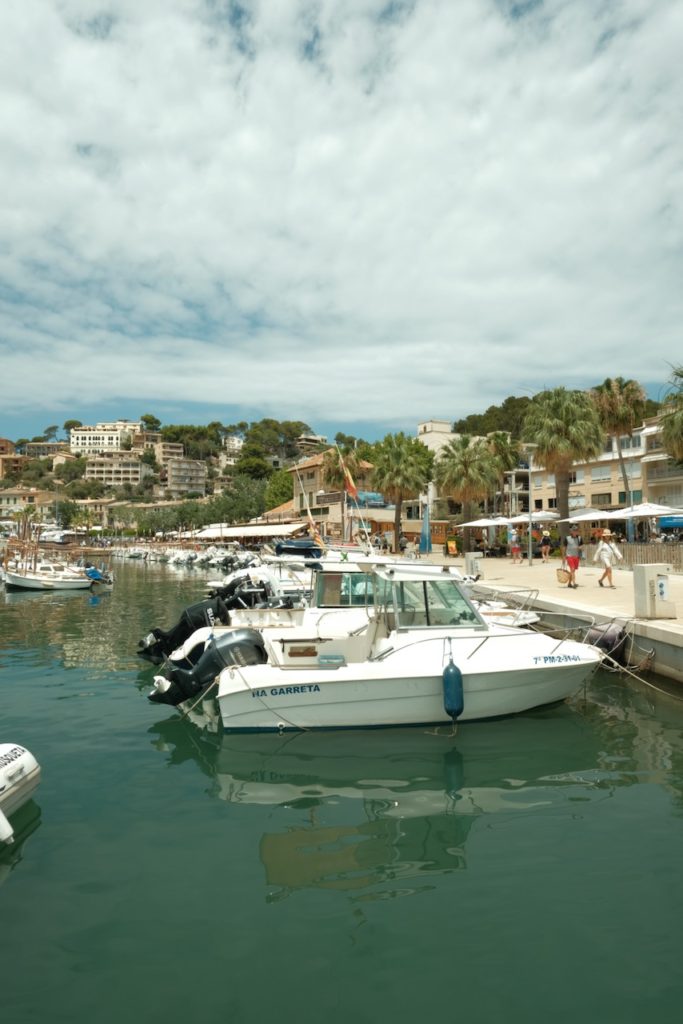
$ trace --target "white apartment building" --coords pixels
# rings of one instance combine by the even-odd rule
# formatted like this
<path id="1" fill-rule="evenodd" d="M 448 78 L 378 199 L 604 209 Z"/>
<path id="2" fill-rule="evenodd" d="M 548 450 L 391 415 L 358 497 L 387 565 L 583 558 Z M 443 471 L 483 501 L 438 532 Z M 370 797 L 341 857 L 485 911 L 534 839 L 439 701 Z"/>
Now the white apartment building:
<path id="1" fill-rule="evenodd" d="M 106 455 L 89 457 L 86 462 L 84 480 L 96 480 L 100 482 L 106 487 L 121 487 L 127 484 L 135 486 L 141 483 L 144 478 L 153 473 L 152 467 L 141 461 L 140 454 L 129 452 L 112 452 Z"/>
<path id="2" fill-rule="evenodd" d="M 162 442 L 160 441 L 152 446 L 157 463 L 161 466 L 165 466 L 171 459 L 183 459 L 184 455 L 184 447 L 182 443 L 170 442 Z"/>
<path id="3" fill-rule="evenodd" d="M 163 482 L 163 488 L 166 492 L 176 496 L 189 493 L 196 493 L 203 496 L 206 492 L 207 470 L 206 462 L 181 458 L 169 458 L 164 465 L 165 475 Z"/>
<path id="4" fill-rule="evenodd" d="M 70 432 L 70 449 L 73 454 L 80 456 L 120 451 L 132 444 L 133 436 L 143 430 L 143 423 L 124 420 L 99 423 L 95 426 L 84 426 L 73 428 Z"/>
<path id="5" fill-rule="evenodd" d="M 237 435 L 228 435 L 223 438 L 222 445 L 227 457 L 235 460 L 239 459 L 244 443 L 244 439 Z"/>

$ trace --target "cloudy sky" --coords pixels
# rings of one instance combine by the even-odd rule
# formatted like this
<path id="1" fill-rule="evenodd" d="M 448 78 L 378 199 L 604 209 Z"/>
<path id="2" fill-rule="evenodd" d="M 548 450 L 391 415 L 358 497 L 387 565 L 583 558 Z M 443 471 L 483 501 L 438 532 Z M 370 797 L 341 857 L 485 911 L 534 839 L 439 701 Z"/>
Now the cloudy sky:
<path id="1" fill-rule="evenodd" d="M 372 439 L 432 417 L 456 419 L 515 394 L 532 394 L 548 386 L 586 387 L 616 374 L 639 379 L 657 398 L 674 364 L 683 361 L 683 223 L 682 211 L 683 3 L 675 0 L 102 0 L 5 0 L 0 10 L 0 217 L 0 437 L 31 436 L 72 416 L 85 422 L 152 412 L 165 423 L 299 418 L 322 433 L 340 429 Z"/>

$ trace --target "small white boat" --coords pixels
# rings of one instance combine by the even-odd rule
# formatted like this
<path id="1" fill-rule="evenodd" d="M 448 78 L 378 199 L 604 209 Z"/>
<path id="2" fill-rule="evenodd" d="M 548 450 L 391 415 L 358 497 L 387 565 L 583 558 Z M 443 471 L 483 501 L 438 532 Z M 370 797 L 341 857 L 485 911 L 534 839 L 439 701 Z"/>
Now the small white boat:
<path id="1" fill-rule="evenodd" d="M 12 843 L 14 839 L 14 830 L 9 819 L 11 815 L 28 801 L 40 782 L 40 768 L 34 756 L 25 748 L 17 744 L 0 744 L 0 843 Z"/>
<path id="2" fill-rule="evenodd" d="M 451 571 L 432 566 L 368 565 L 361 570 L 344 564 L 324 570 L 318 576 L 314 619 L 304 610 L 304 622 L 285 627 L 238 627 L 217 637 L 191 671 L 173 670 L 168 678 L 157 676 L 150 700 L 177 705 L 210 689 L 217 699 L 225 731 L 274 731 L 426 725 L 510 715 L 563 700 L 578 690 L 599 664 L 603 655 L 592 645 L 568 639 L 560 640 L 522 628 L 486 622 Z"/>
<path id="3" fill-rule="evenodd" d="M 94 566 L 82 567 L 44 561 L 31 566 L 25 564 L 6 567 L 5 573 L 5 584 L 8 589 L 37 590 L 86 590 L 96 585 L 111 586 L 114 580 L 111 574 L 98 570 Z"/>

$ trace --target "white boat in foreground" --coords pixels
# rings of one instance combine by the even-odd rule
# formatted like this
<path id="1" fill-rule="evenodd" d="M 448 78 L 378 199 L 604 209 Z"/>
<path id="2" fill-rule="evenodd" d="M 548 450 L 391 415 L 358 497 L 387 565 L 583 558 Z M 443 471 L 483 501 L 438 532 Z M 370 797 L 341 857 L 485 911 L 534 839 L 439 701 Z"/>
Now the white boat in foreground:
<path id="1" fill-rule="evenodd" d="M 580 688 L 601 661 L 602 655 L 594 646 L 568 639 L 560 640 L 522 628 L 493 624 L 484 620 L 452 573 L 433 566 L 367 565 L 362 572 L 348 570 L 342 565 L 319 573 L 315 620 L 287 627 L 239 628 L 223 634 L 220 647 L 214 649 L 217 676 L 210 683 L 200 672 L 172 673 L 171 679 L 156 676 L 152 702 L 178 704 L 198 694 L 192 687 L 195 682 L 216 697 L 225 731 L 274 731 L 424 725 L 510 715 L 565 699 Z M 358 614 L 352 627 L 347 610 L 352 605 Z"/>
<path id="2" fill-rule="evenodd" d="M 9 819 L 13 813 L 28 802 L 40 782 L 40 768 L 34 756 L 25 748 L 17 744 L 0 744 L 0 843 L 12 843 L 14 839 L 14 830 Z"/>

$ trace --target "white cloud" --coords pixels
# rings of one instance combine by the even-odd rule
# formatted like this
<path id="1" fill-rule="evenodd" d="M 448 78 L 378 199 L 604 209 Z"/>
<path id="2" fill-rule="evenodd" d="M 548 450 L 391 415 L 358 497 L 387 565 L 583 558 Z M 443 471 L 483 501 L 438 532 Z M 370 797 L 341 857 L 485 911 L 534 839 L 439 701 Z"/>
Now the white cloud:
<path id="1" fill-rule="evenodd" d="M 152 412 L 156 401 L 245 407 L 270 415 L 347 423 L 360 419 L 411 426 L 425 416 L 459 417 L 515 393 L 561 384 L 584 387 L 616 373 L 656 382 L 680 359 L 680 324 L 683 320 L 680 105 L 683 83 L 677 43 L 683 30 L 683 8 L 674 0 L 412 0 L 318 0 L 152 0 L 95 5 L 85 0 L 25 0 L 0 12 L 0 138 L 4 155 L 0 168 L 0 399 L 5 416 L 36 414 L 36 429 L 55 412 L 81 404 L 84 391 L 95 389 L 112 402 L 139 399 Z"/>

